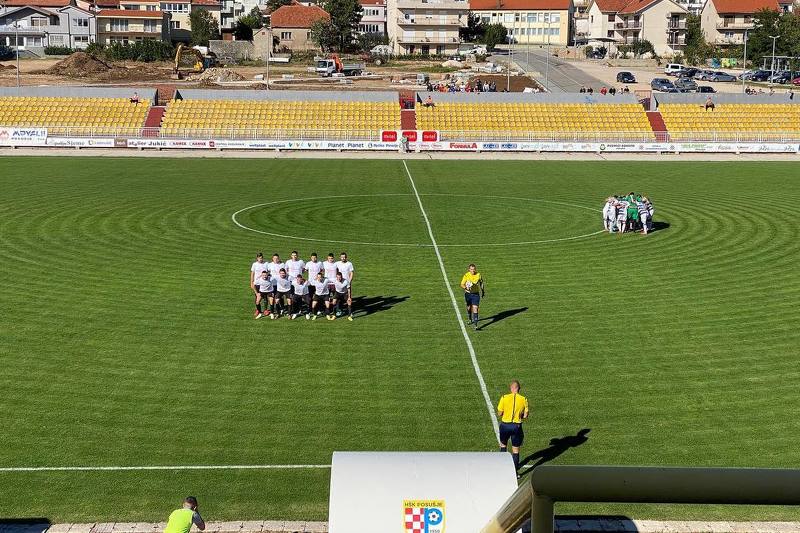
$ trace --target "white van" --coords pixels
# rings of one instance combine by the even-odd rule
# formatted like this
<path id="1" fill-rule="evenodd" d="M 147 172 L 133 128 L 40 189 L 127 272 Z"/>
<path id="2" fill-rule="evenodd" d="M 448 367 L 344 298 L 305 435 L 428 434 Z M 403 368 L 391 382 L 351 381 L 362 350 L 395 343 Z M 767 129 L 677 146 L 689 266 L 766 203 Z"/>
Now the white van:
<path id="1" fill-rule="evenodd" d="M 686 68 L 686 66 L 682 64 L 678 64 L 670 63 L 665 66 L 664 70 L 664 74 L 671 75 L 675 73 Z"/>

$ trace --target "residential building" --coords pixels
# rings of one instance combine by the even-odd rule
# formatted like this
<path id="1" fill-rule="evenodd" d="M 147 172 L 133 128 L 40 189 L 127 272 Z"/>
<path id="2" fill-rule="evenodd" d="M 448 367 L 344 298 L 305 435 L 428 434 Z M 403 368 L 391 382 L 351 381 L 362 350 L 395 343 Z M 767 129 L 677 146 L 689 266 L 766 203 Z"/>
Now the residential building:
<path id="1" fill-rule="evenodd" d="M 43 3 L 53 6 L 48 8 L 33 5 L 17 6 L 7 5 L 0 9 L 0 43 L 39 56 L 44 55 L 44 48 L 48 46 L 59 46 L 73 48 L 85 48 L 89 43 L 94 42 L 96 33 L 95 18 L 93 14 L 65 1 L 51 1 L 33 0 L 34 3 Z M 18 43 L 14 42 L 15 36 L 18 37 Z M 7 4 L 15 3 L 11 0 Z"/>
<path id="2" fill-rule="evenodd" d="M 166 42 L 171 42 L 170 29 L 170 14 L 160 10 L 140 8 L 151 6 L 139 4 L 140 9 L 134 9 L 130 7 L 125 7 L 121 9 L 102 9 L 97 14 L 97 41 L 102 44 L 122 43 L 126 44 L 146 40 L 162 40 Z M 124 5 L 137 7 L 137 4 L 126 3 Z"/>
<path id="3" fill-rule="evenodd" d="M 736 45 L 744 43 L 744 33 L 754 28 L 754 14 L 761 9 L 772 9 L 778 11 L 785 11 L 776 0 L 707 0 L 701 12 L 701 28 L 707 41 L 712 44 L 723 45 Z"/>
<path id="4" fill-rule="evenodd" d="M 480 17 L 485 24 L 501 23 L 507 28 L 509 36 L 513 36 L 513 42 L 524 44 L 549 44 L 557 46 L 567 46 L 571 41 L 572 16 L 574 9 L 573 0 L 470 0 L 470 8 L 472 12 Z"/>
<path id="5" fill-rule="evenodd" d="M 386 0 L 359 0 L 362 10 L 362 17 L 357 30 L 361 33 L 369 33 L 386 35 L 386 25 L 387 9 Z"/>
<path id="6" fill-rule="evenodd" d="M 460 42 L 459 35 L 459 28 L 466 24 L 469 5 L 466 0 L 387 0 L 387 32 L 394 54 L 446 55 L 456 53 Z"/>
<path id="7" fill-rule="evenodd" d="M 318 20 L 322 19 L 329 20 L 331 16 L 319 6 L 308 6 L 297 4 L 281 6 L 270 15 L 270 22 L 273 36 L 279 39 L 278 47 L 284 47 L 294 51 L 305 50 L 314 50 L 319 47 L 311 40 L 311 26 Z"/>
<path id="8" fill-rule="evenodd" d="M 589 33 L 587 37 L 589 42 L 595 39 L 610 40 L 617 45 L 631 44 L 638 40 L 646 40 L 652 43 L 656 54 L 669 57 L 684 50 L 686 39 L 686 21 L 689 13 L 685 7 L 672 0 L 591 0 L 587 12 L 589 19 Z"/>

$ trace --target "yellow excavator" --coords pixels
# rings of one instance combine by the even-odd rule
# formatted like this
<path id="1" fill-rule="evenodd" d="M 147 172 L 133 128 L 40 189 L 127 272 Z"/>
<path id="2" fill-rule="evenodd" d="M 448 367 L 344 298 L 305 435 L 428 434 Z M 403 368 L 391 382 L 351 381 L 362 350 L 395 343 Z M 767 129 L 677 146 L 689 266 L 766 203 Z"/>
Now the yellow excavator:
<path id="1" fill-rule="evenodd" d="M 180 65 L 182 57 L 187 54 L 193 55 L 195 59 L 193 70 L 194 73 L 200 73 L 209 68 L 217 65 L 217 59 L 215 54 L 204 47 L 189 47 L 181 43 L 178 45 L 174 62 L 173 79 L 182 79 L 182 74 L 180 70 Z"/>

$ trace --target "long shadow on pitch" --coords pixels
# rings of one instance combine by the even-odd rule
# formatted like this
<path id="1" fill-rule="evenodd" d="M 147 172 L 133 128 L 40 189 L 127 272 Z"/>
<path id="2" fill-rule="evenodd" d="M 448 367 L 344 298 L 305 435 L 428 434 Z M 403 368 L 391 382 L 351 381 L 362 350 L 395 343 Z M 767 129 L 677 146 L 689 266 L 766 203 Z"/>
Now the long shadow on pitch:
<path id="1" fill-rule="evenodd" d="M 529 463 L 534 462 L 523 474 L 529 472 L 538 466 L 553 460 L 561 455 L 570 449 L 581 445 L 588 441 L 588 434 L 591 428 L 584 428 L 577 432 L 576 435 L 572 435 L 551 439 L 549 446 L 530 455 L 521 460 L 519 464 L 519 470 Z"/>
<path id="2" fill-rule="evenodd" d="M 484 323 L 476 329 L 481 330 L 505 319 L 528 310 L 528 306 L 519 308 L 502 311 L 494 315 L 480 319 L 479 322 Z"/>
<path id="3" fill-rule="evenodd" d="M 409 296 L 358 296 L 353 299 L 353 311 L 354 315 L 365 316 L 390 309 L 394 306 L 407 300 Z"/>

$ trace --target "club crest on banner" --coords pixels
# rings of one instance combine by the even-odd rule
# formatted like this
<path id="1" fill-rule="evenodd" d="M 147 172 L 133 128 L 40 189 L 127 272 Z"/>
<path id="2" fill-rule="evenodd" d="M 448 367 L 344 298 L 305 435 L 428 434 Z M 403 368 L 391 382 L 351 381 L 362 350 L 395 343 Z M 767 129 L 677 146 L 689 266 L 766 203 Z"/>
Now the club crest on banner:
<path id="1" fill-rule="evenodd" d="M 442 500 L 404 500 L 403 505 L 404 533 L 445 533 L 445 502 Z"/>

